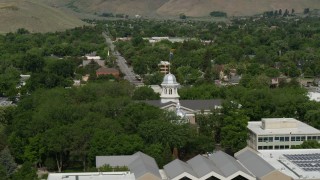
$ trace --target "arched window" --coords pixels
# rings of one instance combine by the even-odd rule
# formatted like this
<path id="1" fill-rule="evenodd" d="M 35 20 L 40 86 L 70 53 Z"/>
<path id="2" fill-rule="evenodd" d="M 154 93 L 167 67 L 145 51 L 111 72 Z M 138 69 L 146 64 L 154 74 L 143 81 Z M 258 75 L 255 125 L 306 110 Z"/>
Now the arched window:
<path id="1" fill-rule="evenodd" d="M 165 87 L 164 92 L 166 95 L 167 93 L 167 89 Z"/>
<path id="2" fill-rule="evenodd" d="M 172 94 L 172 89 L 170 88 L 169 90 L 169 94 Z"/>

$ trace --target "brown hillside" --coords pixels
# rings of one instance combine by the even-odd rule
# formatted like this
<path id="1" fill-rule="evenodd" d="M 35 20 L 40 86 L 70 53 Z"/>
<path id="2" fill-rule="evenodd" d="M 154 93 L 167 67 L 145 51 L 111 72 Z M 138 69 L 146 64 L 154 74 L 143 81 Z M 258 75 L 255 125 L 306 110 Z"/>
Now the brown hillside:
<path id="1" fill-rule="evenodd" d="M 206 16 L 212 11 L 222 11 L 227 12 L 229 16 L 234 16 L 253 15 L 261 13 L 269 10 L 286 9 L 290 10 L 293 8 L 297 12 L 302 12 L 304 8 L 320 8 L 320 0 L 171 0 L 156 11 L 160 15 L 177 15 L 181 13 L 184 13 L 189 16 Z"/>
<path id="2" fill-rule="evenodd" d="M 270 10 L 283 9 L 287 9 L 291 11 L 292 7 L 297 12 L 302 12 L 304 8 L 320 9 L 320 0 L 76 0 L 78 1 L 70 0 L 42 0 L 55 4 L 59 4 L 59 6 L 71 7 L 80 12 L 94 13 L 95 12 L 103 12 L 122 13 L 132 15 L 138 14 L 148 16 L 161 16 L 165 17 L 170 16 L 177 16 L 181 13 L 184 13 L 189 16 L 208 16 L 211 11 L 222 11 L 227 12 L 229 16 L 255 15 Z"/>
<path id="3" fill-rule="evenodd" d="M 84 22 L 75 17 L 65 13 L 57 9 L 58 8 L 51 7 L 36 0 L 0 0 L 0 33 L 3 33 L 15 31 L 19 28 L 23 28 L 27 29 L 31 32 L 40 32 L 59 31 L 78 26 L 84 25 Z"/>

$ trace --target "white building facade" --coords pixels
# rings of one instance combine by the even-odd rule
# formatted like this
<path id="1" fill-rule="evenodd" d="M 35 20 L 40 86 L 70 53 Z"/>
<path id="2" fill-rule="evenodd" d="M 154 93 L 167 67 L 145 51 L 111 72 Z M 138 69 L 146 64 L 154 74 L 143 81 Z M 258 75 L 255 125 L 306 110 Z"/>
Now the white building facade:
<path id="1" fill-rule="evenodd" d="M 250 122 L 248 123 L 249 137 L 247 143 L 250 148 L 257 150 L 268 150 L 289 149 L 293 146 L 302 144 L 305 140 L 316 140 L 320 143 L 320 132 L 319 130 L 293 118 L 263 118 L 262 121 Z"/>

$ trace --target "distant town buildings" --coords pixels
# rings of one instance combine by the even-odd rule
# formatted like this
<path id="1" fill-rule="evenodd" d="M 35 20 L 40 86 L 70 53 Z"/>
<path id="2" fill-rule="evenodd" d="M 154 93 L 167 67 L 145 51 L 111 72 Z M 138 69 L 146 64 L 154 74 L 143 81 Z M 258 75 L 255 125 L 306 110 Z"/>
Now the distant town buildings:
<path id="1" fill-rule="evenodd" d="M 112 75 L 116 78 L 119 78 L 120 74 L 119 70 L 114 68 L 100 67 L 102 68 L 97 69 L 96 72 L 96 76 L 98 77 L 102 75 Z"/>
<path id="2" fill-rule="evenodd" d="M 159 68 L 161 73 L 166 74 L 168 74 L 170 70 L 170 64 L 171 66 L 170 62 L 166 61 L 160 61 L 160 63 L 158 65 Z"/>
<path id="3" fill-rule="evenodd" d="M 249 137 L 248 142 L 248 146 L 256 150 L 262 150 L 269 149 L 273 150 L 287 149 L 291 149 L 292 146 L 299 145 L 303 143 L 303 141 L 310 140 L 316 140 L 320 143 L 320 132 L 319 130 L 293 118 L 264 118 L 260 121 L 252 121 L 248 123 Z"/>
<path id="4" fill-rule="evenodd" d="M 101 57 L 96 55 L 96 52 L 91 52 L 93 53 L 87 54 L 85 56 L 87 60 L 101 60 Z"/>

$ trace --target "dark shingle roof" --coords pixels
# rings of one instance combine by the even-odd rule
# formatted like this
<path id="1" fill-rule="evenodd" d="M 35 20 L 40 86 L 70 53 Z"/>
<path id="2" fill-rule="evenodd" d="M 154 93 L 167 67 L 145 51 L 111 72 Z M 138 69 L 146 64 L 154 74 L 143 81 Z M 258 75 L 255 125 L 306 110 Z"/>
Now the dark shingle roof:
<path id="1" fill-rule="evenodd" d="M 220 99 L 211 99 L 209 100 L 179 100 L 181 106 L 194 110 L 211 110 L 217 107 L 222 105 L 222 100 Z M 148 100 L 143 102 L 160 108 L 168 105 L 174 103 L 172 104 L 176 104 L 173 102 L 161 103 L 161 101 L 159 100 Z"/>

